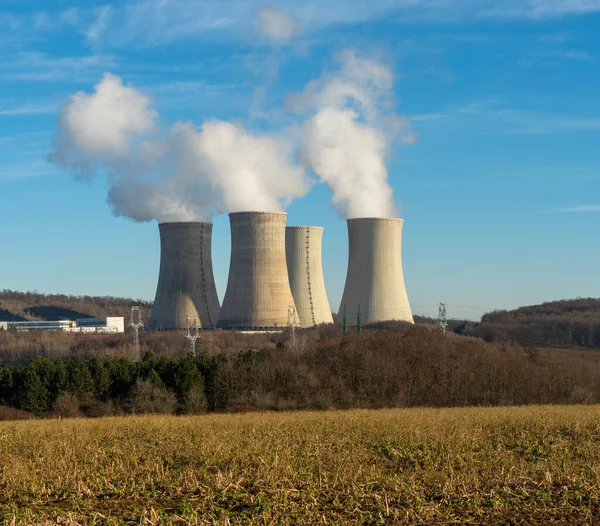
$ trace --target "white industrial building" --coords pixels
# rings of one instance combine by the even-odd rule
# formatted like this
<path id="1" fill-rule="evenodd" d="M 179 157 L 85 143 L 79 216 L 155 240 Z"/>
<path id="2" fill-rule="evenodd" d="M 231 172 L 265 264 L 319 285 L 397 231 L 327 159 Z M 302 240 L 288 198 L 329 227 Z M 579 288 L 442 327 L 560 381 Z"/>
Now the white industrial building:
<path id="1" fill-rule="evenodd" d="M 11 321 L 7 322 L 8 330 L 27 331 L 39 330 L 42 331 L 62 331 L 69 330 L 70 328 L 75 326 L 75 322 L 70 320 L 60 320 L 58 321 Z"/>
<path id="2" fill-rule="evenodd" d="M 116 333 L 125 333 L 124 321 L 124 317 L 106 317 L 104 318 L 85 318 L 76 320 L 76 328 L 80 328 L 80 332 Z"/>
<path id="3" fill-rule="evenodd" d="M 74 321 L 70 320 L 46 321 L 18 321 L 0 322 L 0 330 L 35 331 L 57 331 L 74 332 L 97 333 L 124 333 L 124 317 L 106 317 L 104 318 L 88 318 L 78 319 Z"/>

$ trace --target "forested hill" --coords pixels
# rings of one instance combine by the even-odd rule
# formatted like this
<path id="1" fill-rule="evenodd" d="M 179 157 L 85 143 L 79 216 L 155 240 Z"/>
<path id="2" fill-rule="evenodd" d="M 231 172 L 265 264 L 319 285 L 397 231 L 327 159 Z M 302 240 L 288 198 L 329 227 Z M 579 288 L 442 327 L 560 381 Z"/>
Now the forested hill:
<path id="1" fill-rule="evenodd" d="M 73 319 L 89 317 L 122 316 L 128 321 L 131 314 L 131 306 L 136 305 L 140 306 L 143 321 L 147 320 L 153 303 L 147 301 L 124 298 L 118 298 L 107 296 L 98 297 L 94 296 L 75 296 L 59 294 L 42 294 L 35 292 L 20 292 L 3 289 L 0 293 L 0 321 L 49 320 Z"/>
<path id="2" fill-rule="evenodd" d="M 496 311 L 485 314 L 480 321 L 483 323 L 506 323 L 517 322 L 521 323 L 536 319 L 552 318 L 556 317 L 567 318 L 574 320 L 594 319 L 600 321 L 600 298 L 577 298 L 577 299 L 554 301 L 532 306 L 521 307 L 515 310 L 509 311 Z"/>
<path id="3" fill-rule="evenodd" d="M 478 324 L 464 320 L 449 320 L 448 330 L 462 335 L 479 337 L 489 342 L 546 347 L 577 347 L 600 348 L 600 298 L 579 298 L 575 299 L 555 301 L 508 311 L 496 311 L 485 314 Z M 122 316 L 129 321 L 132 305 L 140 305 L 143 320 L 147 321 L 152 306 L 151 302 L 125 298 L 85 296 L 74 296 L 58 294 L 47 295 L 34 292 L 22 292 L 3 290 L 0 294 L 0 321 L 73 319 L 87 317 Z M 435 323 L 437 320 L 415 316 L 415 321 L 419 324 Z"/>
<path id="4" fill-rule="evenodd" d="M 522 345 L 529 345 L 553 347 L 577 347 L 600 348 L 600 298 L 577 298 L 577 299 L 548 302 L 540 305 L 528 306 L 509 311 L 496 311 L 485 314 L 478 324 L 469 323 L 460 328 L 459 333 L 464 335 L 480 337 L 487 341 Z"/>

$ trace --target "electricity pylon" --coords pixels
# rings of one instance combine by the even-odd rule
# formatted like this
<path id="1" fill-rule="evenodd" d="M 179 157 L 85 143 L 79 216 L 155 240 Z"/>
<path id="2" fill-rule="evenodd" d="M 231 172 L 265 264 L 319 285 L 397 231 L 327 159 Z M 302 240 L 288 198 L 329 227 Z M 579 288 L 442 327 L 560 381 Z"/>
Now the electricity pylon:
<path id="1" fill-rule="evenodd" d="M 139 329 L 143 327 L 143 323 L 141 317 L 141 312 L 139 306 L 132 306 L 131 317 L 131 326 L 134 332 L 134 353 L 133 357 L 134 361 L 138 361 L 141 359 L 141 355 L 139 337 Z"/>
<path id="2" fill-rule="evenodd" d="M 187 332 L 186 337 L 190 342 L 190 352 L 195 358 L 196 354 L 195 348 L 196 346 L 196 342 L 199 337 L 199 329 L 196 317 L 192 315 L 187 315 Z"/>

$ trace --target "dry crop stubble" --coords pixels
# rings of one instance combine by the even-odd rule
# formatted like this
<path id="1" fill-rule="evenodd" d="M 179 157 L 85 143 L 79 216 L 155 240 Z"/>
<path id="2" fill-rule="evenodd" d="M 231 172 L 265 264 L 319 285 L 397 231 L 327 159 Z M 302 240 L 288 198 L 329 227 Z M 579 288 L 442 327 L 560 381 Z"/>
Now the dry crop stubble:
<path id="1" fill-rule="evenodd" d="M 600 520 L 600 454 L 597 445 L 600 434 L 599 406 L 533 406 L 514 408 L 418 409 L 334 412 L 271 413 L 182 417 L 162 416 L 24 421 L 0 423 L 0 520 L 15 524 L 61 523 L 66 524 L 366 524 L 415 523 L 433 524 L 484 523 L 543 524 L 554 521 L 585 525 Z"/>

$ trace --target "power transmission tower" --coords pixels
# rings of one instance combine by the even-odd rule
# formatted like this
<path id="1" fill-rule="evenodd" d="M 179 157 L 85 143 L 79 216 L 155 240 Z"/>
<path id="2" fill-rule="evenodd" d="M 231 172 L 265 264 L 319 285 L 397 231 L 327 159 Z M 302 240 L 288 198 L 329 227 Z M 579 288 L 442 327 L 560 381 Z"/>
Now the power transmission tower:
<path id="1" fill-rule="evenodd" d="M 290 331 L 290 348 L 294 349 L 295 345 L 295 338 L 296 316 L 296 310 L 295 306 L 290 305 L 288 308 L 288 327 Z"/>
<path id="2" fill-rule="evenodd" d="M 134 361 L 139 361 L 141 358 L 140 346 L 139 335 L 139 329 L 143 327 L 143 323 L 141 317 L 141 312 L 139 306 L 132 306 L 131 315 L 131 326 L 134 332 L 134 352 L 133 357 Z"/>
<path id="3" fill-rule="evenodd" d="M 445 337 L 446 334 L 446 329 L 448 325 L 447 318 L 446 304 L 442 303 L 439 304 L 438 315 L 438 323 L 440 330 Z"/>
<path id="4" fill-rule="evenodd" d="M 190 342 L 190 352 L 195 358 L 196 354 L 195 350 L 196 342 L 199 337 L 199 329 L 196 317 L 192 315 L 187 315 L 187 332 L 186 337 Z"/>

